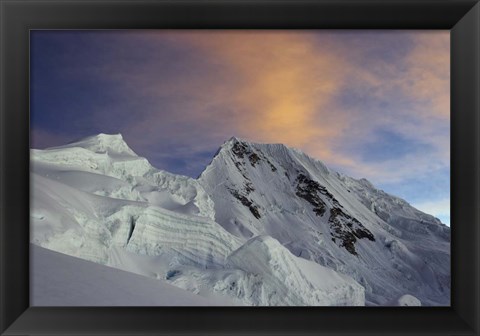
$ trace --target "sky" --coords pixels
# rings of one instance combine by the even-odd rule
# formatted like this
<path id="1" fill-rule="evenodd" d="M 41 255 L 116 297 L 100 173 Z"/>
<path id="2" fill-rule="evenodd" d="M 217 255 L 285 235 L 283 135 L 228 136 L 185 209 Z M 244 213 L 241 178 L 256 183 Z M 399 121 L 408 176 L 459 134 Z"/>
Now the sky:
<path id="1" fill-rule="evenodd" d="M 197 177 L 210 161 L 220 145 L 232 136 L 263 143 L 280 143 L 297 148 L 322 161 L 331 168 L 356 178 L 366 178 L 379 188 L 404 199 L 416 207 L 441 219 L 443 223 L 450 225 L 450 31 L 423 31 L 248 30 L 189 30 L 39 31 L 31 33 L 31 148 L 43 148 L 60 145 L 99 133 L 121 133 L 129 146 L 138 154 L 145 157 L 157 168 L 180 174 Z"/>

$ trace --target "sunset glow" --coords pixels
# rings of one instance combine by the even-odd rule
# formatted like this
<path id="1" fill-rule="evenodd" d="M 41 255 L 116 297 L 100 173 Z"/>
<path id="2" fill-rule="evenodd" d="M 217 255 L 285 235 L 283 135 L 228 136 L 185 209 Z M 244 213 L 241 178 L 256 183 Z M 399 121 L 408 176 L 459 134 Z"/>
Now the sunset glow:
<path id="1" fill-rule="evenodd" d="M 165 31 L 36 31 L 32 33 L 31 122 L 32 148 L 43 148 L 58 145 L 97 133 L 121 133 L 131 148 L 160 169 L 196 177 L 208 163 L 220 145 L 232 136 L 265 143 L 280 143 L 297 148 L 322 161 L 332 168 L 356 178 L 365 177 L 387 192 L 397 195 L 423 210 L 431 212 L 449 225 L 450 177 L 450 36 L 448 31 Z"/>

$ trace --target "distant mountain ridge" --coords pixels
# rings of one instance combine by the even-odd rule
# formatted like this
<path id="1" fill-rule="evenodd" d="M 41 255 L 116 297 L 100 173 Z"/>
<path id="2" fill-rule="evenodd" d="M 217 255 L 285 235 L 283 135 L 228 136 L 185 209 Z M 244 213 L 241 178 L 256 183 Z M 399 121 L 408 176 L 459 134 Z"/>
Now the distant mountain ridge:
<path id="1" fill-rule="evenodd" d="M 194 179 L 157 170 L 144 158 L 137 156 L 119 135 L 100 134 L 68 145 L 42 150 L 31 150 L 33 191 L 32 214 L 32 243 L 57 251 L 149 276 L 160 276 L 174 285 L 201 295 L 217 294 L 230 298 L 235 304 L 260 305 L 386 305 L 405 295 L 413 295 L 425 305 L 450 305 L 450 229 L 437 219 L 414 208 L 405 201 L 375 188 L 371 183 L 363 179 L 357 180 L 331 170 L 323 163 L 299 151 L 280 144 L 257 144 L 233 137 L 224 143 L 198 178 Z M 245 258 L 264 260 L 257 269 Z M 297 273 L 296 280 L 279 280 Z"/>

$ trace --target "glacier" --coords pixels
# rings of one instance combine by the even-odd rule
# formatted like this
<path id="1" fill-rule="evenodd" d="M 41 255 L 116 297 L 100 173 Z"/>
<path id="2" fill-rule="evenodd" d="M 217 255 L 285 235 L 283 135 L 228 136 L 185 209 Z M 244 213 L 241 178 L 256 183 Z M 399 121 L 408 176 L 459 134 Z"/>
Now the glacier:
<path id="1" fill-rule="evenodd" d="M 197 179 L 165 172 L 154 168 L 147 159 L 139 156 L 127 145 L 120 134 L 99 134 L 67 145 L 40 150 L 31 149 L 31 241 L 33 245 L 156 280 L 189 292 L 208 301 L 221 297 L 227 305 L 283 306 L 450 305 L 450 229 L 437 219 L 414 208 L 405 201 L 375 188 L 372 183 L 364 179 L 357 180 L 329 169 L 326 165 L 296 149 L 279 144 L 259 144 L 233 137 L 224 143 Z M 48 304 L 48 300 L 36 300 L 37 305 Z"/>

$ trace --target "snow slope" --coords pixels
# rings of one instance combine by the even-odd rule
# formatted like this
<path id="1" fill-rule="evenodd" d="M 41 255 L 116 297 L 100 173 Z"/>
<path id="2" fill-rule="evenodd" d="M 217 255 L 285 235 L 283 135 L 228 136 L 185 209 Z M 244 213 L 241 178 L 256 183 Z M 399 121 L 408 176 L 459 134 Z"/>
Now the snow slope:
<path id="1" fill-rule="evenodd" d="M 377 189 L 367 180 L 356 180 L 330 170 L 321 162 L 310 157 L 298 150 L 279 144 L 258 144 L 233 138 L 225 142 L 198 180 L 215 204 L 215 220 L 229 232 L 238 237 L 246 239 L 260 235 L 267 235 L 276 239 L 295 255 L 351 276 L 364 286 L 368 305 L 389 305 L 397 298 L 407 294 L 414 295 L 425 305 L 450 305 L 450 228 L 442 224 L 439 220 L 412 207 L 405 201 Z"/>
<path id="2" fill-rule="evenodd" d="M 157 280 L 116 269 L 49 250 L 30 244 L 31 264 L 31 278 L 30 305 L 35 306 L 161 306 L 165 305 L 188 306 L 221 306 L 233 304 L 221 297 L 213 298 L 206 298 L 175 287 L 161 280 Z"/>
<path id="3" fill-rule="evenodd" d="M 342 305 L 364 305 L 365 299 L 363 287 L 348 277 L 310 261 L 294 256 L 276 240 L 269 236 L 257 236 L 246 243 L 228 257 L 228 262 L 235 267 L 252 274 L 263 276 L 266 283 L 274 284 L 275 292 L 271 293 L 265 290 L 253 296 L 257 298 L 261 295 L 271 296 L 275 303 L 291 305 Z"/>
<path id="4" fill-rule="evenodd" d="M 233 235 L 215 221 L 214 203 L 198 180 L 171 174 L 153 168 L 145 158 L 138 157 L 124 142 L 120 135 L 101 134 L 69 145 L 43 150 L 31 150 L 31 240 L 33 244 L 69 255 L 167 282 L 206 298 L 223 298 L 228 304 L 249 305 L 364 305 L 364 288 L 351 278 L 306 260 L 293 256 L 289 250 L 272 238 L 246 241 L 245 237 Z M 253 260 L 262 260 L 263 269 L 253 269 L 247 265 Z M 290 275 L 294 281 L 285 283 L 285 275 Z M 177 305 L 174 299 L 164 305 Z M 64 304 L 71 304 L 70 298 Z"/>

